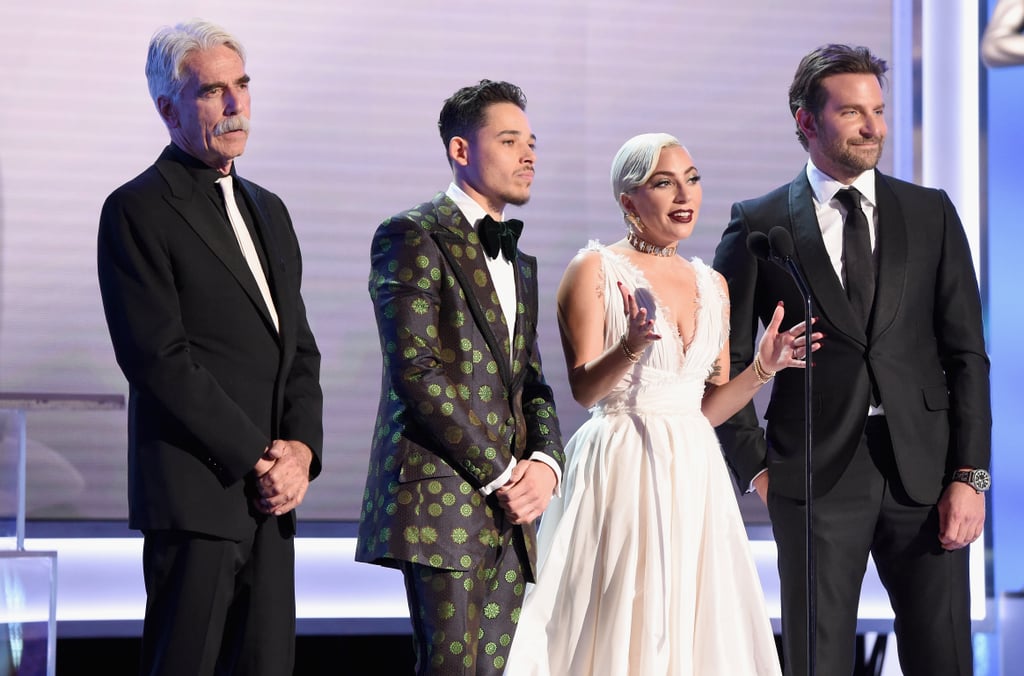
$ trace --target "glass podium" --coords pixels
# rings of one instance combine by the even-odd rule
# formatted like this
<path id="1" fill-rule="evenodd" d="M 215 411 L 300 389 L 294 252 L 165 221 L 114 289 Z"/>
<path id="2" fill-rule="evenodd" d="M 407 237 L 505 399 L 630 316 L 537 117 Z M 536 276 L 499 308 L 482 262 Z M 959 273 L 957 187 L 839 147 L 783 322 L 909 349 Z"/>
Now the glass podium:
<path id="1" fill-rule="evenodd" d="M 26 473 L 26 414 L 34 410 L 111 410 L 124 408 L 124 396 L 116 395 L 0 392 L 0 676 L 55 676 L 57 577 L 57 553 L 53 551 L 25 551 Z"/>

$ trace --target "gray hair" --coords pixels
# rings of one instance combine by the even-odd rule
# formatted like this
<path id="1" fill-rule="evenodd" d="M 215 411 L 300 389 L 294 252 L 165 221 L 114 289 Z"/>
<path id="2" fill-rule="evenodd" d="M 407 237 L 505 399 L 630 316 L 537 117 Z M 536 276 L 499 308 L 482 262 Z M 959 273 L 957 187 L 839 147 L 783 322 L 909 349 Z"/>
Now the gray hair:
<path id="1" fill-rule="evenodd" d="M 633 137 L 624 143 L 617 153 L 612 163 L 610 177 L 614 197 L 621 210 L 621 194 L 629 192 L 646 182 L 653 173 L 663 149 L 682 145 L 675 137 L 664 133 L 645 133 Z"/>
<path id="2" fill-rule="evenodd" d="M 194 19 L 174 26 L 164 26 L 156 31 L 150 41 L 145 71 L 151 97 L 155 104 L 161 95 L 175 100 L 180 94 L 185 84 L 185 61 L 195 52 L 214 48 L 223 45 L 237 52 L 244 65 L 245 59 L 245 52 L 240 42 L 232 35 L 219 26 L 200 19 Z"/>

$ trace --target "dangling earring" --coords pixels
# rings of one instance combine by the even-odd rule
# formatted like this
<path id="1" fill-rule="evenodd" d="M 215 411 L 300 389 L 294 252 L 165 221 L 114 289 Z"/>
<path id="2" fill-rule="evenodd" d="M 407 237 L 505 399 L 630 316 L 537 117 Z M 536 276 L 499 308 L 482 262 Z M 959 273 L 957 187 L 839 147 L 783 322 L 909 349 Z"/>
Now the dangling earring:
<path id="1" fill-rule="evenodd" d="M 644 226 L 639 216 L 633 213 L 626 213 L 625 218 L 631 229 L 637 233 L 642 233 L 644 229 Z"/>

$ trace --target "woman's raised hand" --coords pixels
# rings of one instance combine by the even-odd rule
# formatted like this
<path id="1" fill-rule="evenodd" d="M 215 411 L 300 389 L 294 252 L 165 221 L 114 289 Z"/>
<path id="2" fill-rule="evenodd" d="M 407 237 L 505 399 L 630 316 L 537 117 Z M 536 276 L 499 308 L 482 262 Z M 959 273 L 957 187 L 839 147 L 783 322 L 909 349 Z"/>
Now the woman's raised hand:
<path id="1" fill-rule="evenodd" d="M 759 345 L 760 362 L 764 369 L 773 372 L 792 367 L 806 369 L 808 352 L 808 337 L 806 331 L 806 321 L 796 324 L 787 330 L 778 332 L 785 313 L 784 304 L 780 300 L 774 311 L 772 318 L 763 335 Z M 820 349 L 824 333 L 812 332 L 810 336 L 810 353 Z M 817 319 L 812 318 L 812 325 Z"/>
<path id="2" fill-rule="evenodd" d="M 644 352 L 651 343 L 661 339 L 660 335 L 654 332 L 654 317 L 648 318 L 648 310 L 638 304 L 635 296 L 619 281 L 618 287 L 623 299 L 624 310 L 628 320 L 628 331 L 622 338 L 624 346 L 627 350 L 638 355 Z"/>

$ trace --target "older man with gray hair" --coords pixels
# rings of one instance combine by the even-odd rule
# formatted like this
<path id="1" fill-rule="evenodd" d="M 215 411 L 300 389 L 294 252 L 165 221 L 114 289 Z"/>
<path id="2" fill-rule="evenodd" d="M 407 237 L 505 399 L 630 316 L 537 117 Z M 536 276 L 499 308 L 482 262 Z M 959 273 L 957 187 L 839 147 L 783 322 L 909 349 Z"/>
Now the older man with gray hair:
<path id="1" fill-rule="evenodd" d="M 153 165 L 111 194 L 102 208 L 98 241 L 98 271 L 103 304 L 116 358 L 129 384 L 128 455 L 129 524 L 144 533 L 143 569 L 147 595 L 140 673 L 167 676 L 227 674 L 282 676 L 293 672 L 295 623 L 294 560 L 295 509 L 302 501 L 310 481 L 321 471 L 322 393 L 319 381 L 320 355 L 308 323 L 300 292 L 301 254 L 288 212 L 278 196 L 235 174 L 234 160 L 244 152 L 249 132 L 249 81 L 242 44 L 218 26 L 196 20 L 157 30 L 150 43 L 146 71 L 150 93 L 172 140 Z"/>

